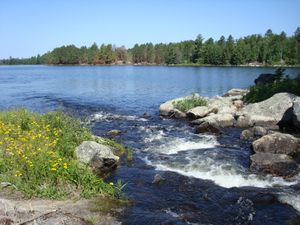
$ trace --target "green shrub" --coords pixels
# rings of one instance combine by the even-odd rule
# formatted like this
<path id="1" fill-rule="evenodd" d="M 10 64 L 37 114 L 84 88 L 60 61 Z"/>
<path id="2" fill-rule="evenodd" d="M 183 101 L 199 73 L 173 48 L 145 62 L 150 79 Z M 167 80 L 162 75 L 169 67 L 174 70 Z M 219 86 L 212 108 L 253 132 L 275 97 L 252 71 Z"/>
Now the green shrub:
<path id="1" fill-rule="evenodd" d="M 207 100 L 202 97 L 196 96 L 194 93 L 191 98 L 177 101 L 175 102 L 173 102 L 174 107 L 179 110 L 183 112 L 187 112 L 189 110 L 198 106 L 207 106 Z"/>
<path id="2" fill-rule="evenodd" d="M 248 103 L 253 103 L 262 101 L 267 99 L 273 96 L 274 94 L 282 92 L 287 92 L 300 96 L 300 81 L 288 78 L 284 78 L 283 80 L 273 83 L 264 85 L 259 85 L 250 87 L 249 92 L 244 96 L 243 101 L 247 102 Z"/>
<path id="3" fill-rule="evenodd" d="M 21 191 L 28 197 L 35 196 L 56 199 L 79 194 L 84 197 L 90 197 L 99 194 L 105 196 L 116 197 L 120 195 L 120 188 L 110 184 L 106 183 L 95 175 L 90 168 L 79 164 L 74 157 L 74 153 L 75 147 L 85 140 L 92 140 L 92 133 L 77 120 L 59 112 L 53 112 L 42 115 L 30 112 L 25 109 L 0 112 L 0 182 L 10 182 L 17 190 Z"/>

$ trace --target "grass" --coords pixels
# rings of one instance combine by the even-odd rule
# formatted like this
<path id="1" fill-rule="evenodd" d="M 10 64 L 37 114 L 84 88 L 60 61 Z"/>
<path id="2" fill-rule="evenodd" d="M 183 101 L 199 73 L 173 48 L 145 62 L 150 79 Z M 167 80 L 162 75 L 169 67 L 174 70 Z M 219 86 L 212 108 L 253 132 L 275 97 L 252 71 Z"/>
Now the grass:
<path id="1" fill-rule="evenodd" d="M 60 112 L 51 112 L 43 115 L 30 112 L 25 109 L 19 109 L 4 112 L 0 112 L 0 182 L 8 182 L 12 184 L 11 186 L 20 191 L 27 197 L 40 197 L 54 199 L 59 199 L 79 195 L 86 198 L 98 195 L 118 198 L 122 195 L 120 188 L 122 185 L 117 186 L 111 183 L 107 183 L 95 175 L 89 167 L 79 164 L 74 157 L 74 150 L 83 140 L 93 140 L 93 136 L 89 129 L 83 126 L 79 121 Z M 118 144 L 106 141 L 104 144 L 111 146 L 114 145 L 121 148 Z"/>
<path id="2" fill-rule="evenodd" d="M 191 98 L 177 101 L 175 102 L 173 102 L 174 107 L 179 110 L 183 112 L 187 112 L 189 110 L 198 106 L 207 106 L 207 100 L 202 97 L 196 96 L 194 93 Z"/>

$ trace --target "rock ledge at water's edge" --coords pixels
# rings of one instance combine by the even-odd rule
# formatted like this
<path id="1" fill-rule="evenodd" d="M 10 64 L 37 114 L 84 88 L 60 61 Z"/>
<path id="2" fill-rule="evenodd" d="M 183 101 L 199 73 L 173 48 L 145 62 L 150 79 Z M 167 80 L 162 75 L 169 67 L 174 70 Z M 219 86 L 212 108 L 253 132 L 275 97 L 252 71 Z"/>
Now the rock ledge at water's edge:
<path id="1" fill-rule="evenodd" d="M 190 124 L 195 127 L 195 133 L 206 133 L 217 134 L 222 133 L 222 128 L 233 127 L 244 129 L 241 134 L 241 139 L 247 141 L 254 141 L 252 145 L 255 154 L 250 157 L 252 170 L 261 173 L 269 173 L 275 176 L 280 176 L 285 178 L 289 178 L 298 174 L 299 170 L 299 166 L 292 157 L 296 155 L 300 148 L 300 143 L 299 139 L 289 134 L 281 133 L 284 131 L 292 129 L 298 131 L 300 122 L 299 97 L 289 93 L 278 93 L 267 99 L 261 102 L 250 104 L 245 104 L 242 100 L 247 91 L 242 89 L 232 89 L 222 96 L 216 96 L 207 100 L 207 106 L 199 106 L 191 109 L 186 112 L 182 112 L 175 108 L 174 103 L 177 101 L 192 98 L 188 96 L 170 100 L 160 106 L 160 115 L 172 118 L 186 118 L 190 120 Z"/>

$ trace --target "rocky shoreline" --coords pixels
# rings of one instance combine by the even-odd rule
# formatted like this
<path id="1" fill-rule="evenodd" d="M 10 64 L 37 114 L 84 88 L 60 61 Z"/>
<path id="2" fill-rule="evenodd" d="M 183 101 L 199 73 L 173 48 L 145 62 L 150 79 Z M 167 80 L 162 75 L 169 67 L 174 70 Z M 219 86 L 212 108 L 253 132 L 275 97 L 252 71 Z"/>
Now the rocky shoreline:
<path id="1" fill-rule="evenodd" d="M 209 133 L 217 135 L 221 133 L 223 128 L 233 127 L 243 129 L 240 138 L 248 142 L 252 141 L 251 148 L 254 151 L 250 158 L 251 163 L 250 168 L 254 173 L 270 174 L 274 176 L 279 176 L 288 179 L 295 177 L 299 172 L 299 164 L 296 159 L 299 154 L 300 144 L 300 140 L 298 134 L 300 127 L 300 97 L 289 93 L 279 93 L 274 95 L 270 98 L 258 103 L 248 104 L 243 102 L 243 96 L 249 91 L 244 89 L 232 89 L 222 96 L 218 96 L 211 98 L 204 98 L 208 101 L 206 106 L 199 106 L 191 109 L 185 112 L 178 110 L 175 106 L 178 101 L 190 99 L 194 96 L 201 97 L 197 94 L 195 94 L 170 100 L 160 105 L 160 114 L 165 117 L 187 119 L 194 128 L 196 133 Z"/>

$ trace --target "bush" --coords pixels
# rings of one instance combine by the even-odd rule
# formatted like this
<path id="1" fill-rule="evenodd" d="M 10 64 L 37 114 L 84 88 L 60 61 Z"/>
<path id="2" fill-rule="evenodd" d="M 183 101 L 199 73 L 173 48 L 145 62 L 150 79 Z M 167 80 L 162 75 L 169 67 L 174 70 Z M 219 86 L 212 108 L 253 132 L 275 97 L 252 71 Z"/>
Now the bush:
<path id="1" fill-rule="evenodd" d="M 202 97 L 196 96 L 194 93 L 191 98 L 177 101 L 175 102 L 173 102 L 174 107 L 179 110 L 183 112 L 187 112 L 189 110 L 198 106 L 207 106 L 207 100 Z"/>
<path id="2" fill-rule="evenodd" d="M 248 93 L 244 96 L 243 101 L 247 102 L 248 103 L 253 103 L 262 101 L 267 99 L 273 96 L 274 94 L 282 92 L 287 92 L 300 96 L 300 82 L 299 80 L 291 79 L 287 77 L 282 80 L 277 82 L 264 85 L 259 85 L 250 87 L 250 89 Z"/>
<path id="3" fill-rule="evenodd" d="M 119 191 L 114 185 L 105 183 L 102 179 L 96 176 L 89 167 L 78 164 L 74 156 L 75 147 L 85 140 L 92 140 L 92 134 L 88 129 L 81 125 L 79 121 L 64 114 L 59 112 L 53 112 L 42 115 L 30 112 L 24 109 L 0 112 L 0 182 L 10 182 L 12 186 L 21 191 L 28 197 L 35 196 L 55 199 L 65 197 L 74 194 L 79 194 L 84 197 L 90 197 L 97 194 L 101 194 L 107 196 L 114 196 L 119 195 Z"/>

